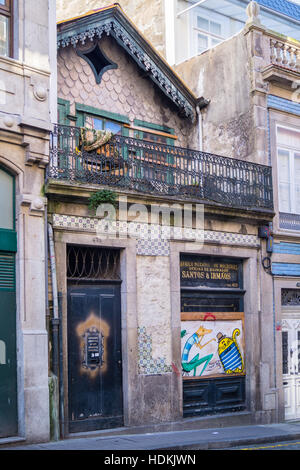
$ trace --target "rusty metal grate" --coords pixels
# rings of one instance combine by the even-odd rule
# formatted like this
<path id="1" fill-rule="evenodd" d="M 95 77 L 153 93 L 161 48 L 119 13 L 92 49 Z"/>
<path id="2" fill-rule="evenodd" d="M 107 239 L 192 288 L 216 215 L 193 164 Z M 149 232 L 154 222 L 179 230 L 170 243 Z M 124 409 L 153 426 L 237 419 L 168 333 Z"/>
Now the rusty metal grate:
<path id="1" fill-rule="evenodd" d="M 67 246 L 67 278 L 73 280 L 120 280 L 120 254 L 119 250 L 106 248 L 74 246 Z"/>

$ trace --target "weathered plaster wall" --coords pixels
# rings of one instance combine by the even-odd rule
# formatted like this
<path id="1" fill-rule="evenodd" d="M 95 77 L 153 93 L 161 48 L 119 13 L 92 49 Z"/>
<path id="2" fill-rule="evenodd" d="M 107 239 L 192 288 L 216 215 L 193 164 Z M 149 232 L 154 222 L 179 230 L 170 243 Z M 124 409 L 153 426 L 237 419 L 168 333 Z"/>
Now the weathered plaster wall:
<path id="1" fill-rule="evenodd" d="M 71 102 L 71 113 L 75 114 L 75 103 L 80 103 L 111 112 L 122 114 L 128 116 L 132 125 L 134 118 L 170 127 L 175 129 L 175 133 L 178 137 L 178 144 L 185 147 L 197 148 L 197 125 L 191 126 L 190 122 L 178 116 L 177 111 L 172 104 L 163 94 L 153 82 L 146 78 L 142 77 L 138 67 L 116 42 L 113 38 L 105 38 L 100 41 L 101 48 L 110 60 L 118 65 L 118 68 L 109 70 L 104 73 L 100 85 L 96 84 L 95 77 L 90 66 L 86 61 L 79 57 L 73 47 L 61 49 L 58 55 L 58 96 Z"/>
<path id="2" fill-rule="evenodd" d="M 119 0 L 118 2 L 125 13 L 146 38 L 161 54 L 165 56 L 165 47 L 164 4 L 163 0 L 151 0 L 150 2 L 147 0 Z M 91 10 L 108 6 L 114 3 L 110 0 L 102 0 L 100 3 L 99 0 L 74 0 L 70 1 L 66 0 L 57 0 L 57 21 L 62 21 L 85 13 Z"/>
<path id="3" fill-rule="evenodd" d="M 176 71 L 185 82 L 198 97 L 203 96 L 211 103 L 203 113 L 203 150 L 209 152 L 225 156 L 241 159 L 248 159 L 253 152 L 254 144 L 254 138 L 252 125 L 252 111 L 249 97 L 250 89 L 250 82 L 247 45 L 244 35 L 240 34 L 203 54 L 182 63 L 175 67 Z"/>
<path id="4" fill-rule="evenodd" d="M 139 256 L 137 259 L 137 305 L 138 323 L 140 330 L 140 360 L 145 362 L 139 364 L 139 368 L 141 372 L 159 372 L 171 372 L 171 335 L 170 337 L 171 323 L 170 292 L 170 273 L 169 258 L 165 256 Z M 144 354 L 143 344 L 142 340 L 145 344 L 146 336 L 149 354 Z"/>

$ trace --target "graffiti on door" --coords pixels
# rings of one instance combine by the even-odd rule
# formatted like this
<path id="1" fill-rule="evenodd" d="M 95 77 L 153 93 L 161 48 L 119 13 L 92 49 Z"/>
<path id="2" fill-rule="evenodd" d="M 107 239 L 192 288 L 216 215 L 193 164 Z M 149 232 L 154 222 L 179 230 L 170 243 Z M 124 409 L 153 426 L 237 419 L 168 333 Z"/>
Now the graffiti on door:
<path id="1" fill-rule="evenodd" d="M 243 357 L 244 353 L 242 320 L 226 321 L 201 321 L 183 321 L 181 334 L 182 348 L 182 370 L 183 376 L 192 376 L 197 377 L 213 375 L 243 373 L 245 372 Z"/>

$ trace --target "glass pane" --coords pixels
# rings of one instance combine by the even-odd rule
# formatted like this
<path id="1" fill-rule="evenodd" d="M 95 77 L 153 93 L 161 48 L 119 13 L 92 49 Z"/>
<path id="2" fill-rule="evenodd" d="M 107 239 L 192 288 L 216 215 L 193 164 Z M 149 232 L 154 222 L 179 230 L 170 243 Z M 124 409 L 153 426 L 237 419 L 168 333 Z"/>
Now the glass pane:
<path id="1" fill-rule="evenodd" d="M 278 165 L 279 181 L 289 183 L 290 176 L 289 159 L 289 151 L 281 149 L 278 149 Z"/>
<path id="2" fill-rule="evenodd" d="M 217 39 L 212 39 L 211 44 L 212 42 L 212 46 L 214 46 L 220 43 L 222 41 Z"/>
<path id="3" fill-rule="evenodd" d="M 197 16 L 197 26 L 198 28 L 203 30 L 209 32 L 209 21 L 199 16 Z"/>
<path id="4" fill-rule="evenodd" d="M 13 177 L 7 173 L 0 169 L 0 228 L 5 229 L 9 229 L 14 230 L 13 213 L 14 213 L 13 206 L 13 201 L 14 197 L 13 190 Z"/>
<path id="5" fill-rule="evenodd" d="M 210 23 L 210 32 L 219 36 L 221 36 L 221 24 L 213 22 L 212 20 Z"/>
<path id="6" fill-rule="evenodd" d="M 110 121 L 106 121 L 105 124 L 105 130 L 113 132 L 115 134 L 120 133 L 121 130 L 121 126 L 117 123 Z"/>
<path id="7" fill-rule="evenodd" d="M 288 374 L 288 333 L 287 331 L 283 331 L 282 334 L 282 360 L 283 370 L 283 374 Z"/>
<path id="8" fill-rule="evenodd" d="M 279 190 L 279 210 L 282 212 L 291 212 L 291 206 L 290 183 L 290 177 L 289 156 L 289 152 L 281 149 L 278 149 L 278 168 Z"/>
<path id="9" fill-rule="evenodd" d="M 202 52 L 208 48 L 208 37 L 200 34 L 198 34 L 198 53 Z"/>
<path id="10" fill-rule="evenodd" d="M 300 149 L 300 131 L 298 131 L 291 129 L 287 129 L 279 127 L 277 130 L 277 139 L 278 143 L 284 145 L 295 148 L 296 150 Z"/>
<path id="11" fill-rule="evenodd" d="M 0 15 L 0 55 L 4 56 L 8 56 L 9 54 L 9 20 L 6 16 Z"/>
<path id="12" fill-rule="evenodd" d="M 159 143 L 167 143 L 167 138 L 163 136 L 158 135 L 150 133 L 144 132 L 143 135 L 144 140 L 151 141 Z"/>
<path id="13" fill-rule="evenodd" d="M 294 212 L 296 213 L 300 213 L 300 153 L 295 153 L 294 166 L 294 175 L 295 195 L 295 203 Z"/>
<path id="14" fill-rule="evenodd" d="M 91 128 L 97 130 L 103 130 L 103 120 L 98 118 L 95 118 L 91 116 L 86 116 L 86 120 L 85 125 L 87 128 Z"/>

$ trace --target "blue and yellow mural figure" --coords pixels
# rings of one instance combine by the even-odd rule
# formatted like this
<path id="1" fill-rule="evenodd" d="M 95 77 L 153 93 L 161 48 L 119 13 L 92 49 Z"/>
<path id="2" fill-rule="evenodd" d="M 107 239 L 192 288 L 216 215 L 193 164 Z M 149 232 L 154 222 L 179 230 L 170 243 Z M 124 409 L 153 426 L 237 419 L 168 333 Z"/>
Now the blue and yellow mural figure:
<path id="1" fill-rule="evenodd" d="M 240 335 L 240 330 L 237 328 L 233 331 L 232 338 L 227 337 L 221 333 L 217 333 L 218 343 L 218 354 L 223 367 L 226 374 L 236 373 L 240 373 L 244 372 L 244 366 L 242 356 L 238 345 L 236 340 L 236 336 Z"/>
<path id="2" fill-rule="evenodd" d="M 191 336 L 189 338 L 185 344 L 182 354 L 182 367 L 185 372 L 189 372 L 193 370 L 194 372 L 193 376 L 196 376 L 196 371 L 197 367 L 204 363 L 204 365 L 199 375 L 197 376 L 201 376 L 205 370 L 212 358 L 214 354 L 210 354 L 204 357 L 199 358 L 199 353 L 193 357 L 193 359 L 189 361 L 189 354 L 191 349 L 194 344 L 200 349 L 201 349 L 211 342 L 217 339 L 213 338 L 203 345 L 201 345 L 202 339 L 203 341 L 204 336 L 212 332 L 212 330 L 205 329 L 203 326 L 200 326 L 196 332 Z M 182 331 L 181 335 L 182 337 L 185 335 L 185 331 Z"/>

